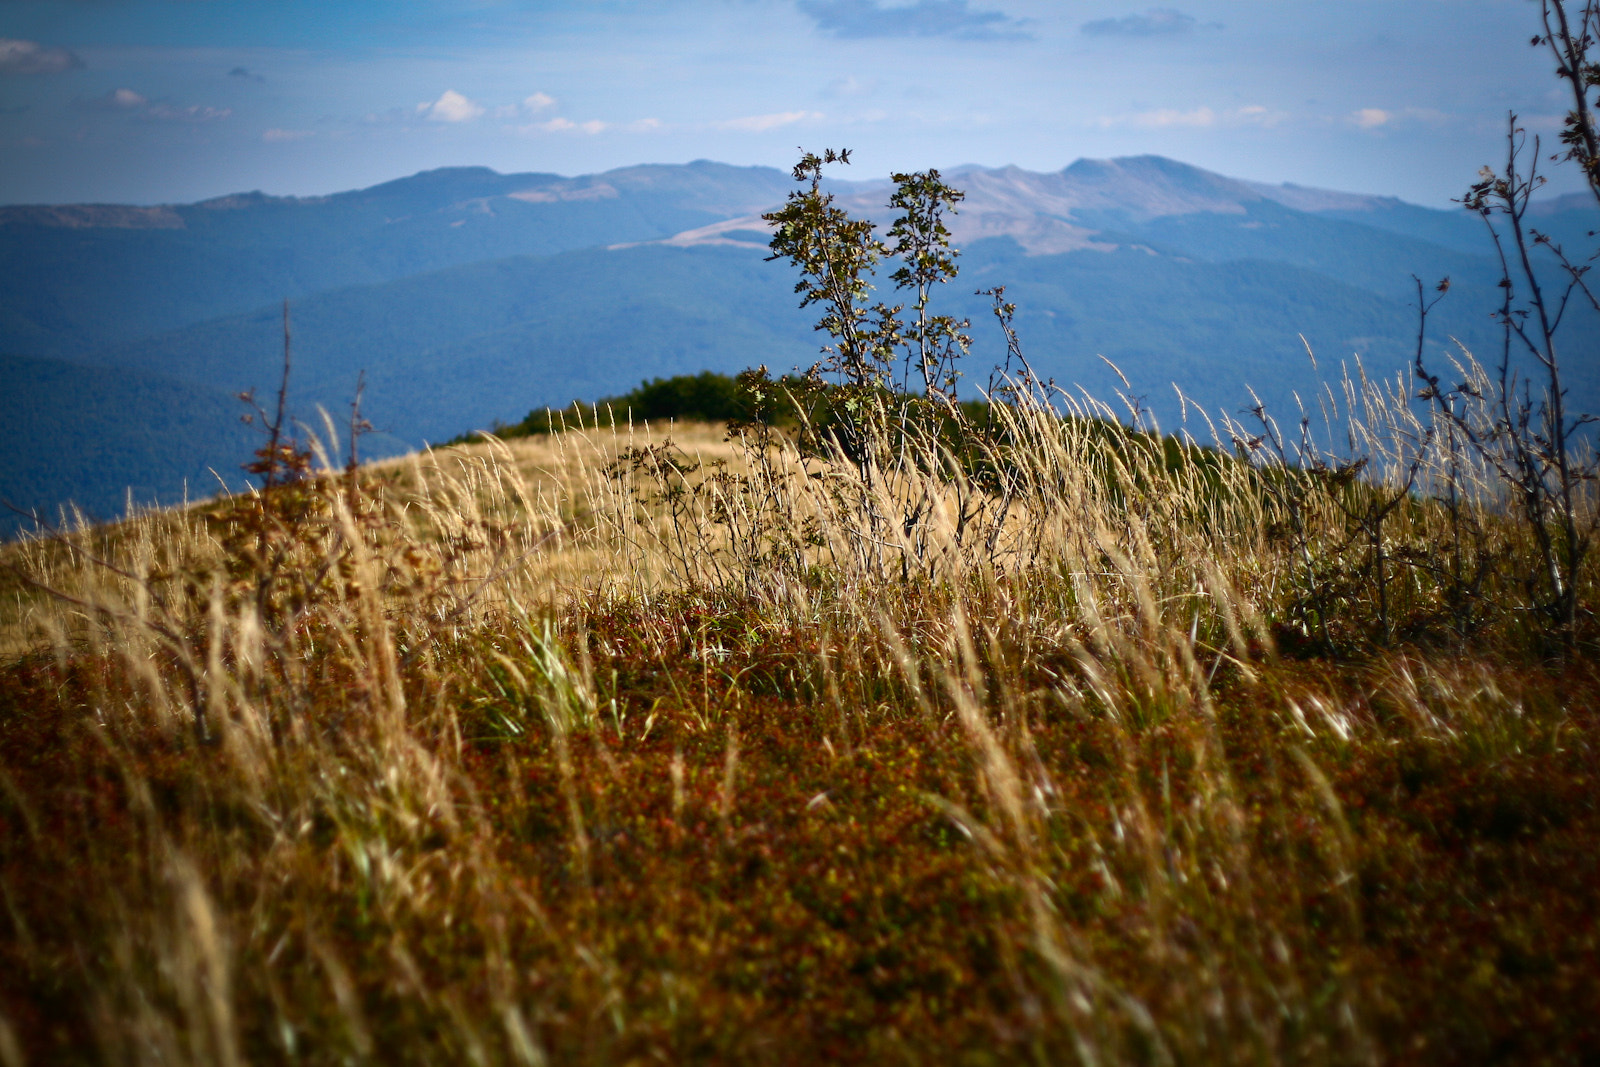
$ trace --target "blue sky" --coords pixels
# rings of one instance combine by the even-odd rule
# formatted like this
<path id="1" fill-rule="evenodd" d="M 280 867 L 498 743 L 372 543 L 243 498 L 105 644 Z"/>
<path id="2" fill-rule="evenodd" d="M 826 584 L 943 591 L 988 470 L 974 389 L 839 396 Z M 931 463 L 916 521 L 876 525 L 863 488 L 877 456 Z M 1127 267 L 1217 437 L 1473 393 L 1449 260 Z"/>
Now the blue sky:
<path id="1" fill-rule="evenodd" d="M 1158 153 L 1235 176 L 1393 195 L 1442 207 L 1503 151 L 1505 113 L 1514 107 L 1534 130 L 1552 133 L 1564 108 L 1546 55 L 1527 45 L 1538 19 L 1533 0 L 1170 0 L 1172 6 L 1099 0 L 285 0 L 0 0 L 0 202 L 182 202 L 246 189 L 301 196 L 364 186 L 436 166 L 482 164 L 503 171 L 587 173 L 630 164 L 698 159 L 788 167 L 800 146 L 854 148 L 854 178 L 965 162 L 1053 171 L 1079 158 Z M 1558 188 L 1577 187 L 1558 167 Z"/>

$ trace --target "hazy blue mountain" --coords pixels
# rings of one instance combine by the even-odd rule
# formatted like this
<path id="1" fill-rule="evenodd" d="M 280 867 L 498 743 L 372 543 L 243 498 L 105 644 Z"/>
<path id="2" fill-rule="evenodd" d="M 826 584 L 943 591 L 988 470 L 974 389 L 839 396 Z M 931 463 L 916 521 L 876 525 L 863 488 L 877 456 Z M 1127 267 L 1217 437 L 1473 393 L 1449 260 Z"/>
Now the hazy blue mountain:
<path id="1" fill-rule="evenodd" d="M 8 461 L 0 467 L 0 538 L 36 525 L 18 511 L 33 513 L 48 526 L 63 522 L 62 506 L 73 501 L 92 519 L 103 520 L 121 516 L 128 503 L 145 506 L 212 497 L 225 485 L 236 491 L 247 485 L 240 466 L 261 442 L 260 432 L 242 423 L 243 404 L 229 391 L 126 368 L 112 375 L 66 361 L 0 356 L 0 427 L 4 427 Z M 364 439 L 369 456 L 399 454 L 409 446 L 381 432 Z"/>
<path id="2" fill-rule="evenodd" d="M 364 407 L 374 424 L 415 445 L 524 415 L 530 407 L 617 392 L 650 375 L 743 369 L 754 355 L 785 367 L 814 357 L 808 315 L 796 309 L 786 271 L 759 253 L 737 248 L 679 248 L 647 243 L 615 250 L 595 249 L 547 257 L 515 257 L 308 297 L 292 306 L 294 364 L 292 398 L 297 410 L 342 409 L 363 369 L 368 379 Z M 234 391 L 275 384 L 283 350 L 279 309 L 264 308 L 107 350 L 97 356 L 110 368 L 169 374 L 191 381 L 226 382 Z"/>
<path id="3" fill-rule="evenodd" d="M 378 285 L 318 294 L 294 305 L 295 402 L 304 411 L 341 408 L 362 370 L 367 372 L 366 410 L 375 423 L 413 445 L 519 417 L 531 408 L 623 391 L 645 377 L 711 369 L 731 372 L 760 361 L 780 371 L 813 362 L 821 339 L 809 329 L 813 316 L 796 308 L 791 273 L 752 242 L 682 247 L 657 243 L 474 264 Z M 1000 349 L 987 302 L 973 290 L 1006 284 L 1030 360 L 1040 374 L 1105 390 L 1113 380 L 1100 355 L 1116 362 L 1166 419 L 1176 414 L 1172 381 L 1213 410 L 1237 411 L 1253 387 L 1281 410 L 1310 378 L 1302 335 L 1329 369 L 1357 353 L 1374 372 L 1404 366 L 1412 354 L 1416 318 L 1404 295 L 1384 295 L 1304 267 L 1256 258 L 1213 262 L 1139 246 L 1029 256 L 1012 238 L 989 238 L 967 249 L 961 283 L 943 293 L 952 309 L 971 318 L 978 343 L 966 373 L 977 386 Z M 273 383 L 282 349 L 279 310 L 271 307 L 162 335 L 99 354 L 108 366 L 245 388 Z M 1480 310 L 1493 291 L 1487 287 L 1439 310 L 1431 352 L 1453 335 L 1482 352 L 1495 338 Z"/>
<path id="4" fill-rule="evenodd" d="M 678 167 L 641 166 L 571 180 L 547 174 L 502 175 L 485 168 L 448 168 L 325 198 L 277 198 L 251 192 L 184 206 L 137 208 L 97 205 L 0 208 L 0 350 L 39 356 L 81 356 L 98 348 L 329 289 L 386 281 L 446 267 L 522 254 L 546 254 L 613 243 L 651 240 L 782 200 L 789 177 L 773 168 L 744 168 L 701 162 Z"/>
<path id="5" fill-rule="evenodd" d="M 135 504 L 168 503 L 181 498 L 187 485 L 196 499 L 216 494 L 219 482 L 206 469 L 222 456 L 245 455 L 253 445 L 248 429 L 239 422 L 239 404 L 223 390 L 127 370 L 114 375 L 88 372 L 81 365 L 0 355 L 0 424 L 4 429 L 8 462 L 0 466 L 0 502 L 24 510 L 37 510 L 45 523 L 59 523 L 58 505 L 73 498 L 94 518 L 114 518 L 130 498 Z M 29 524 L 8 508 L 0 516 L 0 531 L 11 532 Z M 237 487 L 244 484 L 236 461 L 222 461 L 222 474 Z"/>
<path id="6" fill-rule="evenodd" d="M 249 194 L 189 206 L 0 208 L 0 342 L 4 425 L 19 459 L 0 486 L 19 506 L 49 508 L 70 497 L 105 515 L 117 511 L 130 484 L 139 499 L 173 500 L 209 466 L 232 478 L 251 447 L 232 394 L 275 386 L 282 348 L 280 300 L 292 298 L 295 364 L 291 403 L 308 420 L 319 406 L 340 414 L 365 370 L 367 416 L 390 436 L 374 448 L 413 446 L 522 416 L 531 408 L 624 391 L 646 377 L 769 364 L 776 372 L 811 364 L 821 341 L 796 305 L 790 268 L 766 261 L 767 226 L 759 218 L 794 186 L 781 170 L 699 164 L 631 168 L 580 178 L 450 168 L 327 198 L 278 199 Z M 965 374 L 980 386 L 1001 346 L 979 288 L 1006 284 L 1027 354 L 1039 374 L 1109 395 L 1119 384 L 1100 357 L 1115 361 L 1167 426 L 1180 415 L 1172 382 L 1214 412 L 1236 412 L 1248 403 L 1248 385 L 1283 414 L 1317 387 L 1301 338 L 1314 349 L 1326 378 L 1356 355 L 1373 374 L 1406 366 L 1415 344 L 1414 276 L 1454 283 L 1429 326 L 1434 359 L 1455 337 L 1486 359 L 1496 353 L 1494 263 L 1480 220 L 1464 211 L 1433 211 L 1387 198 L 1243 182 L 1157 157 L 1078 162 L 1053 174 L 963 166 L 946 175 L 969 194 L 952 226 L 964 274 L 939 294 L 972 320 L 978 343 Z M 1600 322 L 1585 312 L 1570 325 L 1565 358 L 1574 407 L 1600 409 Z M 1592 199 L 1542 204 L 1539 225 L 1575 239 L 1600 226 Z M 844 206 L 886 221 L 887 182 L 834 185 Z"/>

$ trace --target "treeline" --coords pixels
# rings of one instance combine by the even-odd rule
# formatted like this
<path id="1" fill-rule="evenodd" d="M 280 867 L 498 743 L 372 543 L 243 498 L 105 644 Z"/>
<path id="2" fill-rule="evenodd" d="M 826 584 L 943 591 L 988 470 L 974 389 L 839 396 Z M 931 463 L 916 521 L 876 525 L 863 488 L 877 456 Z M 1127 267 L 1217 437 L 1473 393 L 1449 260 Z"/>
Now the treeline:
<path id="1" fill-rule="evenodd" d="M 649 379 L 626 393 L 589 402 L 576 400 L 561 408 L 535 408 L 516 423 L 494 422 L 490 432 L 504 440 L 543 434 L 583 426 L 669 421 L 746 424 L 794 427 L 805 421 L 822 433 L 839 430 L 850 421 L 835 387 L 818 388 L 800 376 L 787 376 L 772 381 L 749 371 L 733 376 L 707 370 L 696 374 Z M 935 421 L 940 424 L 937 435 L 959 453 L 962 427 L 971 433 L 990 426 L 996 418 L 987 400 L 957 401 L 958 414 L 947 409 Z M 1169 435 L 1155 435 L 1135 431 L 1135 438 L 1160 438 L 1167 469 L 1173 469 L 1194 454 L 1206 454 L 1215 463 L 1215 451 Z M 1106 424 L 1090 435 L 1110 442 L 1123 439 Z M 448 441 L 446 445 L 463 444 L 478 438 L 475 431 Z M 1005 437 L 1001 418 L 990 436 Z M 883 400 L 907 399 L 905 394 L 883 393 Z"/>
<path id="2" fill-rule="evenodd" d="M 490 432 L 503 439 L 545 434 L 578 425 L 642 422 L 677 421 L 756 423 L 789 427 L 799 423 L 802 402 L 813 419 L 819 415 L 816 392 L 799 377 L 786 376 L 766 383 L 759 400 L 751 389 L 746 375 L 733 376 L 705 370 L 698 374 L 649 379 L 624 394 L 587 401 L 575 400 L 562 408 L 536 407 L 516 423 L 493 423 Z M 969 418 L 981 419 L 988 406 L 985 401 L 965 401 L 959 405 Z M 446 444 L 466 443 L 477 437 L 475 432 L 459 436 Z"/>
<path id="3" fill-rule="evenodd" d="M 589 402 L 575 400 L 563 408 L 537 407 L 516 423 L 493 423 L 490 432 L 503 439 L 540 435 L 581 424 L 616 423 L 669 420 L 714 422 L 753 421 L 757 415 L 752 398 L 736 377 L 705 370 L 698 374 L 649 379 L 626 393 Z M 478 436 L 471 432 L 447 443 L 464 443 Z"/>

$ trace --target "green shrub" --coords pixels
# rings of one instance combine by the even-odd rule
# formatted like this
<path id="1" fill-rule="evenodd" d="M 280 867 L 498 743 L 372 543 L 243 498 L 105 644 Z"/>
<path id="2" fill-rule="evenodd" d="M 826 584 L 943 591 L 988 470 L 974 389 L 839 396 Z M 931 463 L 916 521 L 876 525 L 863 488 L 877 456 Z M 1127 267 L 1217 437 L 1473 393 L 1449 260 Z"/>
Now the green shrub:
<path id="1" fill-rule="evenodd" d="M 591 402 L 576 400 L 561 408 L 542 407 L 531 410 L 520 421 L 508 424 L 496 422 L 490 430 L 500 438 L 515 438 L 549 433 L 566 425 L 618 422 L 667 420 L 717 422 L 732 420 L 749 420 L 755 417 L 748 395 L 742 391 L 735 377 L 708 370 L 695 374 L 649 379 L 622 395 L 601 398 Z M 461 444 L 476 438 L 476 433 L 468 433 L 454 439 L 448 444 Z"/>

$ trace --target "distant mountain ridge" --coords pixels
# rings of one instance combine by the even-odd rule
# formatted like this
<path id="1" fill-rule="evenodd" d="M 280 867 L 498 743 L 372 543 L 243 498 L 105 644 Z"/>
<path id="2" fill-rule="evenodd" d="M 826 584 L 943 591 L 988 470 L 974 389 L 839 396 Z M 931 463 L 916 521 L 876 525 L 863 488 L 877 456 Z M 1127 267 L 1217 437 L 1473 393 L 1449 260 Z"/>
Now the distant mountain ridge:
<path id="1" fill-rule="evenodd" d="M 635 167 L 577 179 L 537 173 L 505 175 L 480 167 L 439 169 L 356 191 L 306 199 L 244 193 L 188 205 L 147 208 L 83 205 L 0 208 L 0 352 L 59 358 L 84 358 L 99 348 L 245 311 L 274 301 L 514 255 L 546 255 L 611 243 L 654 239 L 782 199 L 789 179 L 777 170 L 700 162 L 677 167 Z"/>
<path id="2" fill-rule="evenodd" d="M 1011 236 L 1030 254 L 1053 254 L 1084 249 L 1107 250 L 1116 243 L 1107 233 L 1128 236 L 1159 220 L 1198 215 L 1246 215 L 1275 205 L 1320 219 L 1348 222 L 1478 256 L 1488 252 L 1484 222 L 1469 211 L 1425 208 L 1390 196 L 1350 193 L 1286 183 L 1275 184 L 1231 178 L 1159 156 L 1141 156 L 1106 160 L 1081 159 L 1057 172 L 1030 172 L 1018 167 L 988 168 L 968 164 L 948 169 L 944 177 L 967 196 L 950 227 L 958 246 L 991 237 Z M 1583 238 L 1597 222 L 1594 199 L 1587 194 L 1574 193 L 1534 201 L 1531 214 L 1546 228 L 1568 241 Z M 730 232 L 742 230 L 748 244 L 764 229 L 757 211 L 668 238 L 671 243 L 683 245 L 725 242 Z M 887 180 L 838 185 L 841 203 L 854 211 L 887 223 Z"/>
<path id="3" fill-rule="evenodd" d="M 1482 221 L 1465 211 L 1440 211 L 1406 203 L 1398 198 L 1339 192 L 1289 184 L 1277 185 L 1233 179 L 1163 157 L 1150 155 L 1106 160 L 1081 159 L 1056 172 L 1030 172 L 1014 165 L 997 169 L 963 164 L 944 173 L 946 181 L 966 194 L 957 215 L 948 223 L 957 246 L 993 237 L 1012 237 L 1027 253 L 1046 255 L 1089 249 L 1109 251 L 1117 242 L 1105 239 L 1107 231 L 1128 234 L 1158 220 L 1191 215 L 1246 215 L 1273 203 L 1301 213 L 1355 222 L 1392 233 L 1433 241 L 1460 250 L 1485 252 Z M 838 187 L 841 204 L 856 213 L 887 224 L 889 181 L 871 181 Z M 746 241 L 765 228 L 757 212 L 669 237 L 669 243 L 684 245 L 726 241 L 729 232 L 747 230 Z M 1581 213 L 1586 205 L 1571 196 L 1546 215 Z"/>
<path id="4" fill-rule="evenodd" d="M 567 177 L 551 173 L 527 172 L 503 174 L 482 166 L 443 167 L 356 190 L 306 197 L 270 195 L 259 191 L 230 194 L 184 205 L 57 204 L 0 206 L 0 228 L 26 226 L 74 228 L 180 228 L 208 213 L 275 207 L 314 208 L 330 206 L 386 209 L 385 221 L 506 197 L 534 203 L 607 199 L 643 192 L 678 194 L 708 210 L 723 211 L 731 204 L 758 207 L 770 201 L 776 183 L 788 181 L 784 173 L 767 167 L 738 167 L 704 160 L 682 165 L 636 165 L 594 175 Z"/>
<path id="5" fill-rule="evenodd" d="M 123 505 L 111 482 L 138 486 L 144 499 L 172 500 L 205 469 L 234 480 L 249 438 L 217 430 L 232 393 L 270 389 L 281 350 L 280 301 L 291 299 L 296 360 L 292 400 L 303 415 L 342 408 L 360 371 L 368 376 L 367 412 L 390 436 L 375 447 L 409 448 L 547 405 L 623 391 L 647 377 L 766 364 L 780 371 L 813 362 L 820 341 L 795 303 L 788 267 L 766 261 L 768 229 L 760 217 L 796 187 L 786 171 L 703 162 L 644 166 L 576 177 L 461 167 L 430 171 L 360 190 L 302 199 L 245 193 L 182 206 L 61 205 L 0 207 L 0 348 L 7 387 L 0 418 L 14 438 L 26 432 L 58 443 L 21 452 L 22 468 L 0 471 L 0 496 L 45 512 L 71 498 L 106 516 Z M 1487 318 L 1497 276 L 1481 221 L 1466 211 L 1435 211 L 1390 198 L 1242 181 L 1157 156 L 1078 161 L 1054 173 L 960 165 L 944 175 L 967 194 L 951 224 L 964 275 L 939 295 L 976 324 L 970 380 L 983 381 L 994 343 L 978 288 L 1007 284 L 1030 359 L 1041 374 L 1105 389 L 1104 354 L 1128 372 L 1164 420 L 1179 416 L 1169 382 L 1217 410 L 1236 410 L 1248 384 L 1282 410 L 1310 374 L 1300 334 L 1330 363 L 1358 353 L 1372 370 L 1404 366 L 1414 345 L 1413 276 L 1454 281 L 1430 345 L 1437 354 L 1456 338 L 1483 352 L 1495 344 Z M 1574 322 L 1568 368 L 1575 401 L 1592 410 L 1600 393 L 1600 329 Z M 1540 204 L 1539 225 L 1575 240 L 1600 225 L 1592 200 Z M 887 181 L 829 183 L 843 207 L 887 223 Z M 74 399 L 73 367 L 90 386 Z"/>

